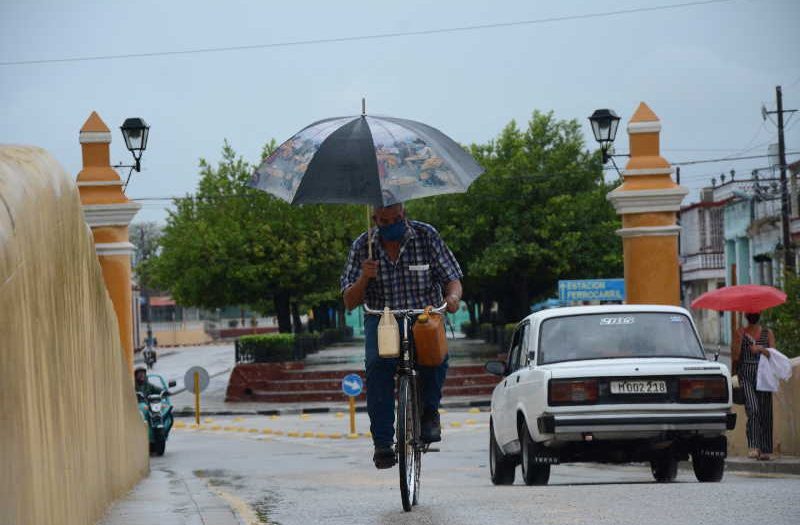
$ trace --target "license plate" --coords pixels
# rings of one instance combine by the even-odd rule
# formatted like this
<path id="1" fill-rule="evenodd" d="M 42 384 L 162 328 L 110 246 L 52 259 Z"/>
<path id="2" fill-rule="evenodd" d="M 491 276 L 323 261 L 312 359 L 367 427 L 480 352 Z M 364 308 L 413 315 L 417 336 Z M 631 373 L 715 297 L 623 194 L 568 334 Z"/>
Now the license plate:
<path id="1" fill-rule="evenodd" d="M 667 392 L 666 382 L 662 380 L 626 380 L 622 381 L 610 381 L 610 389 L 612 394 L 662 394 Z"/>

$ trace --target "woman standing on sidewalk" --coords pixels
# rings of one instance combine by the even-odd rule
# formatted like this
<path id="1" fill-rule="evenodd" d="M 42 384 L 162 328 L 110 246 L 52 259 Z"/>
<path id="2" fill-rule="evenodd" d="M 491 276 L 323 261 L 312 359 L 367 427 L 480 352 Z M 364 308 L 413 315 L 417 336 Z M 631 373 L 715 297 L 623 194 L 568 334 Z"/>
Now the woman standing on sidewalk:
<path id="1" fill-rule="evenodd" d="M 769 460 L 772 452 L 772 393 L 759 391 L 756 388 L 758 365 L 761 358 L 769 359 L 770 355 L 767 348 L 775 348 L 775 338 L 771 330 L 763 327 L 759 324 L 760 313 L 746 313 L 747 327 L 739 328 L 734 336 L 732 351 L 732 366 L 734 374 L 738 374 L 740 385 L 743 389 L 747 419 L 746 432 L 749 451 L 748 457 L 761 460 Z"/>

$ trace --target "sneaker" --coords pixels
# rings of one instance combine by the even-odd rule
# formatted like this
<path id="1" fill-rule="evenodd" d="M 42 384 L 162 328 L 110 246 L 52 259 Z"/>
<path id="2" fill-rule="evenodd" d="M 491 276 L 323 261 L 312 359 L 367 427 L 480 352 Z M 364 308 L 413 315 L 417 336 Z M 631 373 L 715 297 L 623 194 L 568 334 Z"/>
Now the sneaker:
<path id="1" fill-rule="evenodd" d="M 377 469 L 387 469 L 393 467 L 396 462 L 396 456 L 394 450 L 389 446 L 375 446 L 373 458 L 373 461 Z"/>
<path id="2" fill-rule="evenodd" d="M 428 443 L 438 442 L 441 441 L 441 429 L 440 418 L 438 410 L 432 411 L 424 411 L 421 422 L 421 438 L 423 442 Z"/>

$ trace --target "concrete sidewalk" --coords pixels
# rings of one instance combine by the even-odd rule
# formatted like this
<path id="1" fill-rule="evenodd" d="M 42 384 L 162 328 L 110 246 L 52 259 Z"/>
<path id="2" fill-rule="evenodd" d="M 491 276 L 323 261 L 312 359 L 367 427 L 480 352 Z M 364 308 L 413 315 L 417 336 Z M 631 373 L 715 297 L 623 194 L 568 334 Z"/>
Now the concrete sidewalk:
<path id="1" fill-rule="evenodd" d="M 138 523 L 151 523 L 161 525 L 239 525 L 243 523 L 233 509 L 234 505 L 230 504 L 219 495 L 212 493 L 205 481 L 201 479 L 184 479 L 177 476 L 165 466 L 152 466 L 150 474 L 140 482 L 133 490 L 110 507 L 97 525 L 118 525 Z"/>

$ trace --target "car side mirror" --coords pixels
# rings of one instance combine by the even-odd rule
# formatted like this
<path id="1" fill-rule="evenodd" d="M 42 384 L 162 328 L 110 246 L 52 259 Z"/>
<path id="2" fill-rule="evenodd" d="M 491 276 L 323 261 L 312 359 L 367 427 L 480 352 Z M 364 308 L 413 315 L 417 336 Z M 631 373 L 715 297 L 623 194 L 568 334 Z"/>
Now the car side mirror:
<path id="1" fill-rule="evenodd" d="M 501 361 L 495 360 L 493 361 L 488 361 L 485 365 L 485 370 L 489 373 L 494 375 L 503 376 L 507 376 L 507 368 L 505 363 Z"/>
<path id="2" fill-rule="evenodd" d="M 172 380 L 168 382 L 168 387 L 172 387 L 176 386 L 176 381 L 174 380 Z"/>

